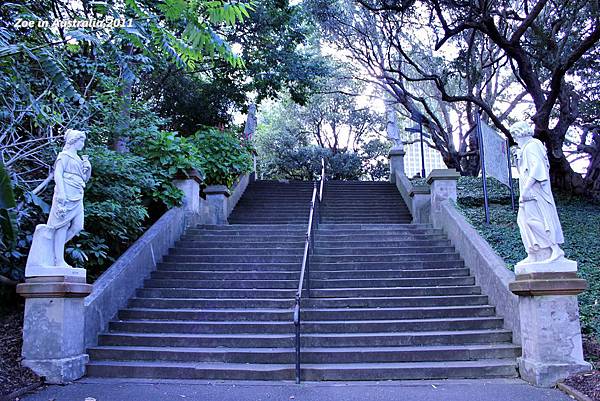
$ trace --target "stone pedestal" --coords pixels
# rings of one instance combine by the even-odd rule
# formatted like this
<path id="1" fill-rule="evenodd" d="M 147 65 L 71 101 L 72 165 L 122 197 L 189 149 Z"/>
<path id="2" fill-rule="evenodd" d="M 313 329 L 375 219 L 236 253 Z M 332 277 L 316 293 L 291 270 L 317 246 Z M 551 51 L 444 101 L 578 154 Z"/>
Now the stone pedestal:
<path id="1" fill-rule="evenodd" d="M 588 283 L 576 276 L 576 262 L 563 259 L 555 262 L 542 262 L 518 265 L 516 280 L 509 285 L 509 289 L 519 297 L 519 308 L 522 344 L 522 357 L 518 359 L 519 369 L 522 378 L 534 385 L 542 387 L 552 387 L 559 381 L 574 373 L 590 370 L 592 366 L 584 361 L 577 299 L 577 295 L 586 289 Z M 569 271 L 558 271 L 562 268 Z"/>
<path id="2" fill-rule="evenodd" d="M 46 276 L 28 278 L 25 283 L 18 285 L 17 292 L 26 298 L 23 333 L 22 364 L 30 368 L 37 374 L 44 377 L 48 383 L 61 384 L 75 380 L 85 375 L 85 366 L 88 360 L 88 356 L 85 352 L 84 339 L 84 297 L 91 293 L 92 286 L 86 283 L 85 275 L 44 275 Z"/>
<path id="3" fill-rule="evenodd" d="M 455 169 L 433 169 L 427 178 L 427 182 L 431 188 L 431 207 L 430 211 L 431 221 L 437 228 L 438 224 L 437 217 L 440 211 L 441 203 L 449 199 L 456 203 L 457 197 L 457 181 L 460 175 Z"/>
<path id="4" fill-rule="evenodd" d="M 222 185 L 213 185 L 205 188 L 204 193 L 206 196 L 205 209 L 203 218 L 204 224 L 213 225 L 224 225 L 228 224 L 227 220 L 228 214 L 227 199 L 230 195 L 230 192 L 226 186 Z"/>
<path id="5" fill-rule="evenodd" d="M 179 174 L 173 182 L 174 185 L 184 193 L 182 205 L 186 213 L 200 214 L 200 185 L 203 181 L 197 171 L 190 171 L 187 176 Z"/>
<path id="6" fill-rule="evenodd" d="M 413 218 L 412 223 L 417 224 L 424 224 L 429 223 L 430 205 L 431 192 L 429 186 L 422 185 L 418 186 L 414 186 L 408 195 L 411 197 L 412 208 L 412 212 Z"/>
<path id="7" fill-rule="evenodd" d="M 405 170 L 404 169 L 404 161 L 405 151 L 401 149 L 396 149 L 392 148 L 389 153 L 388 157 L 390 160 L 390 182 L 395 183 L 396 179 L 396 172 L 404 174 Z"/>

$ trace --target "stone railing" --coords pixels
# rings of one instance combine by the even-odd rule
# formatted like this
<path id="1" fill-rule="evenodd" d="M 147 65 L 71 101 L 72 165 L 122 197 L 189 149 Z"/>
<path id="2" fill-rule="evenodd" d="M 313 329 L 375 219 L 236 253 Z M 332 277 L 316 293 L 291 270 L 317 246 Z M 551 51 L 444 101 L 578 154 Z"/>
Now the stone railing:
<path id="1" fill-rule="evenodd" d="M 200 198 L 200 187 L 201 181 L 196 174 L 175 179 L 174 184 L 185 193 L 182 206 L 168 211 L 155 223 L 92 285 L 85 284 L 85 276 L 68 275 L 57 277 L 31 277 L 18 287 L 18 292 L 26 299 L 24 323 L 23 364 L 45 378 L 48 383 L 66 383 L 77 379 L 84 375 L 88 356 L 85 349 L 96 344 L 99 333 L 106 330 L 110 321 L 135 293 L 136 289 L 142 287 L 144 281 L 189 226 L 200 224 L 227 224 L 227 217 L 245 190 L 249 181 L 247 176 L 241 177 L 231 192 L 224 186 L 210 186 L 205 189 L 205 200 Z"/>
<path id="2" fill-rule="evenodd" d="M 512 331 L 514 343 L 521 345 L 522 355 L 518 360 L 520 374 L 523 379 L 537 386 L 550 387 L 573 373 L 589 370 L 590 366 L 583 358 L 577 299 L 576 295 L 585 289 L 585 280 L 577 279 L 572 272 L 565 273 L 560 271 L 560 263 L 554 265 L 555 272 L 516 275 L 508 269 L 503 260 L 466 220 L 456 207 L 458 174 L 455 170 L 441 169 L 432 171 L 427 179 L 431 191 L 416 190 L 404 173 L 402 151 L 391 151 L 390 155 L 391 181 L 395 183 L 413 215 L 413 222 L 429 222 L 435 227 L 443 230 L 475 277 L 478 284 L 504 322 L 504 327 Z"/>

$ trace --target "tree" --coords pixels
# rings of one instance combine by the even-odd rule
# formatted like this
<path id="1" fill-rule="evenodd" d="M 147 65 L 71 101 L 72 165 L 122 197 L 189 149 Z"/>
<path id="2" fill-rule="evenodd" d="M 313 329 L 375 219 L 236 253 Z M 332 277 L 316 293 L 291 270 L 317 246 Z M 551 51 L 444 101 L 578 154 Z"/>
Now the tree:
<path id="1" fill-rule="evenodd" d="M 392 13 L 375 13 L 356 2 L 346 2 L 331 0 L 310 0 L 309 7 L 325 32 L 324 38 L 362 68 L 357 71 L 357 77 L 381 88 L 389 102 L 396 103 L 406 120 L 411 119 L 422 124 L 449 167 L 455 168 L 463 174 L 476 175 L 479 171 L 478 147 L 475 126 L 474 100 L 479 99 L 479 103 L 485 104 L 493 119 L 503 131 L 507 131 L 502 123 L 524 96 L 520 94 L 515 102 L 506 98 L 515 81 L 511 74 L 499 73 L 495 64 L 499 51 L 488 47 L 486 42 L 475 36 L 469 38 L 468 44 L 449 54 L 432 52 L 435 36 L 422 21 L 423 15 L 408 16 Z M 455 96 L 449 101 L 448 94 L 467 92 L 468 96 Z M 431 77 L 442 77 L 435 82 Z"/>
<path id="2" fill-rule="evenodd" d="M 553 184 L 559 188 L 598 197 L 600 174 L 598 163 L 590 163 L 585 177 L 574 171 L 565 154 L 564 146 L 568 131 L 576 121 L 579 113 L 580 99 L 573 77 L 578 62 L 588 55 L 596 53 L 600 36 L 600 19 L 598 1 L 576 0 L 565 0 L 553 1 L 543 0 L 515 2 L 510 0 L 466 2 L 431 0 L 390 2 L 383 0 L 358 0 L 362 7 L 383 18 L 399 18 L 420 15 L 427 18 L 436 36 L 435 50 L 454 45 L 459 47 L 469 42 L 470 37 L 478 38 L 493 50 L 498 49 L 501 54 L 491 62 L 493 67 L 507 62 L 521 87 L 531 99 L 535 111 L 532 116 L 535 127 L 535 136 L 544 142 L 548 150 Z M 504 128 L 484 99 L 469 93 L 452 94 L 446 89 L 444 75 L 424 72 L 422 78 L 435 84 L 442 94 L 442 101 L 469 101 L 478 107 L 511 139 L 510 133 Z M 589 146 L 587 135 L 580 145 L 581 150 L 589 153 L 592 161 L 597 159 L 598 146 Z"/>

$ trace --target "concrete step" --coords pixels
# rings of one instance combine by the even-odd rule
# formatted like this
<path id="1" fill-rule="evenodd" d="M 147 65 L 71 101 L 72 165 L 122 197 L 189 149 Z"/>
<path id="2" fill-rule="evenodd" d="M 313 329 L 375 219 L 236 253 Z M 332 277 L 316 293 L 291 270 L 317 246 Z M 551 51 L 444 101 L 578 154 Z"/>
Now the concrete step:
<path id="1" fill-rule="evenodd" d="M 377 363 L 337 364 L 308 364 L 303 366 L 302 373 L 303 380 L 323 381 L 328 380 L 338 381 L 357 380 L 397 380 L 420 379 L 455 379 L 478 378 L 517 377 L 517 373 L 515 359 L 490 359 L 470 361 L 415 362 L 409 363 Z"/>
<path id="2" fill-rule="evenodd" d="M 293 289 L 298 287 L 298 280 L 227 280 L 223 279 L 219 280 L 201 280 L 179 279 L 148 279 L 144 281 L 144 288 L 171 288 L 194 289 Z"/>
<path id="3" fill-rule="evenodd" d="M 401 347 L 341 347 L 305 348 L 301 350 L 302 362 L 306 364 L 325 363 L 373 363 L 384 362 L 465 361 L 486 358 L 517 358 L 520 349 L 512 344 L 500 343 L 489 344 L 458 345 L 448 346 Z M 255 364 L 295 364 L 295 349 L 291 348 L 216 348 L 168 347 L 98 346 L 87 349 L 90 356 L 94 360 L 147 361 L 199 362 L 247 363 Z"/>
<path id="4" fill-rule="evenodd" d="M 203 255 L 201 257 L 197 255 L 173 255 L 171 254 L 164 257 L 165 262 L 181 263 L 190 262 L 194 262 L 201 260 L 205 262 L 222 263 L 291 263 L 301 263 L 302 256 L 301 254 L 271 255 L 254 255 L 250 254 L 244 255 L 225 255 L 221 254 Z"/>
<path id="5" fill-rule="evenodd" d="M 360 271 L 383 270 L 393 270 L 400 271 L 405 270 L 458 268 L 464 268 L 464 261 L 454 257 L 454 259 L 436 261 L 436 260 L 427 261 L 421 260 L 409 260 L 397 262 L 393 261 L 375 262 L 344 262 L 344 263 L 332 261 L 326 262 L 318 262 L 311 260 L 310 268 L 311 272 L 322 271 L 356 270 Z"/>
<path id="6" fill-rule="evenodd" d="M 440 331 L 393 333 L 304 333 L 301 339 L 301 347 L 333 347 L 414 346 L 435 345 L 484 344 L 512 341 L 512 334 L 509 330 L 501 329 L 478 330 Z M 294 347 L 294 333 L 280 334 L 251 333 L 222 334 L 164 333 L 112 332 L 99 335 L 99 345 L 179 347 L 246 347 L 250 344 L 257 348 Z"/>
<path id="7" fill-rule="evenodd" d="M 172 280 L 293 280 L 297 283 L 300 275 L 300 271 L 259 271 L 255 270 L 241 271 L 226 271 L 214 270 L 212 271 L 156 271 L 151 274 L 151 279 Z M 310 277 L 318 278 L 318 276 L 314 275 Z"/>
<path id="8" fill-rule="evenodd" d="M 201 262 L 196 261 L 183 263 L 173 262 L 163 262 L 158 265 L 158 271 L 196 271 L 200 272 L 207 271 L 211 272 L 216 270 L 226 272 L 234 272 L 263 271 L 267 272 L 272 271 L 277 271 L 300 272 L 301 266 L 298 262 L 295 261 L 290 263 L 260 263 L 262 262 L 256 263 L 246 262 L 242 263 L 220 262 Z"/>
<path id="9" fill-rule="evenodd" d="M 460 286 L 475 285 L 475 279 L 470 275 L 465 277 L 441 277 L 409 278 L 382 278 L 376 279 L 372 278 L 332 279 L 321 280 L 311 277 L 311 289 L 355 288 L 393 288 L 416 287 Z"/>
<path id="10" fill-rule="evenodd" d="M 296 292 L 296 288 L 290 289 L 190 289 L 168 288 L 141 288 L 136 291 L 137 297 L 180 298 L 266 298 L 270 299 L 281 298 L 293 299 Z"/>
<path id="11" fill-rule="evenodd" d="M 275 256 L 279 255 L 288 256 L 295 256 L 302 255 L 304 248 L 304 243 L 291 247 L 289 244 L 284 247 L 247 248 L 237 248 L 233 247 L 224 251 L 222 248 L 211 248 L 189 247 L 178 246 L 170 250 L 170 255 L 190 255 L 213 256 L 260 256 L 264 255 L 269 256 Z M 448 251 L 448 249 L 442 249 L 442 251 Z M 420 248 L 422 253 L 422 248 Z"/>
<path id="12" fill-rule="evenodd" d="M 175 245 L 176 248 L 187 249 L 191 248 L 218 249 L 228 253 L 232 249 L 244 249 L 267 248 L 277 248 L 281 249 L 286 248 L 304 248 L 305 243 L 304 238 L 300 238 L 294 241 L 281 241 L 275 236 L 272 241 L 267 242 L 261 241 L 251 241 L 251 237 L 246 241 L 218 241 L 184 240 L 178 241 Z M 429 245 L 433 245 L 432 241 Z M 438 244 L 442 242 L 439 240 Z"/>
<path id="13" fill-rule="evenodd" d="M 315 241 L 315 246 L 316 250 L 332 248 L 350 248 L 354 249 L 365 248 L 369 249 L 392 248 L 398 249 L 404 247 L 430 247 L 439 246 L 450 247 L 452 246 L 449 240 L 445 239 L 431 239 L 411 240 L 409 239 L 400 241 L 396 240 L 380 241 L 356 241 L 324 240 L 320 239 Z"/>
<path id="14" fill-rule="evenodd" d="M 271 299 L 267 298 L 260 299 L 254 298 L 173 298 L 151 297 L 135 297 L 130 299 L 128 306 L 132 308 L 160 308 L 164 309 L 193 308 L 197 309 L 242 308 L 258 308 L 285 309 L 292 310 L 295 301 L 293 299 L 279 298 L 275 298 Z"/>
<path id="15" fill-rule="evenodd" d="M 226 271 L 214 270 L 206 271 L 182 270 L 170 271 L 162 269 L 151 273 L 151 278 L 156 279 L 181 280 L 297 280 L 300 278 L 300 271 L 266 271 L 255 270 L 237 271 Z M 398 279 L 402 278 L 451 277 L 465 277 L 469 275 L 469 269 L 461 269 L 454 268 L 450 269 L 436 269 L 394 270 L 371 270 L 367 271 L 355 270 L 310 271 L 310 280 L 349 279 L 372 279 L 381 278 Z"/>
<path id="16" fill-rule="evenodd" d="M 359 288 L 311 289 L 311 296 L 324 298 L 331 297 L 337 298 L 360 297 L 386 297 L 429 296 L 481 294 L 481 289 L 477 286 L 447 286 L 425 287 L 416 287 L 368 288 Z"/>
<path id="17" fill-rule="evenodd" d="M 414 261 L 441 261 L 456 260 L 458 257 L 457 253 L 448 251 L 449 252 L 431 253 L 399 253 L 382 255 L 380 254 L 367 254 L 345 255 L 327 255 L 315 254 L 311 256 L 311 261 L 318 263 L 327 263 L 358 262 L 391 262 Z M 274 258 L 270 256 L 259 256 L 266 259 L 264 261 L 275 261 L 273 260 L 266 260 L 269 258 Z M 229 256 L 226 258 L 231 258 L 242 257 L 244 256 Z M 207 255 L 206 258 L 216 258 L 216 256 L 211 256 Z M 169 258 L 174 258 L 174 256 L 169 256 Z M 290 261 L 293 256 L 289 256 Z M 254 256 L 254 258 L 258 258 L 258 256 Z"/>
<path id="18" fill-rule="evenodd" d="M 315 251 L 315 255 L 340 256 L 365 255 L 379 255 L 381 256 L 399 254 L 420 254 L 424 253 L 428 254 L 433 253 L 437 254 L 446 253 L 451 253 L 455 252 L 455 248 L 452 246 L 428 245 L 420 245 L 418 246 L 378 247 L 323 247 L 325 246 L 316 247 Z"/>
<path id="19" fill-rule="evenodd" d="M 302 302 L 303 308 L 385 308 L 393 307 L 402 308 L 447 307 L 454 306 L 487 305 L 489 299 L 483 295 L 454 295 L 450 296 L 421 296 L 399 297 L 369 297 L 347 298 L 303 298 Z M 255 298 L 173 298 L 151 297 L 133 297 L 128 304 L 130 308 L 161 308 L 165 309 L 172 308 L 214 309 L 221 308 L 252 308 L 291 309 L 294 304 L 294 299 L 268 298 L 259 299 Z"/>
<path id="20" fill-rule="evenodd" d="M 301 325 L 302 333 L 385 333 L 431 331 L 435 330 L 446 331 L 495 329 L 502 328 L 502 318 L 486 316 L 484 317 L 468 317 L 416 319 L 382 320 L 320 321 L 310 321 L 304 320 Z M 171 320 L 167 321 L 133 320 L 110 321 L 109 326 L 109 331 L 147 333 L 196 333 L 224 334 L 247 333 L 265 333 L 278 334 L 293 333 L 294 326 L 291 320 L 287 321 L 207 321 Z"/>
<path id="21" fill-rule="evenodd" d="M 472 317 L 489 317 L 493 315 L 495 309 L 489 305 L 470 306 L 402 308 L 387 307 L 371 308 L 342 308 L 306 309 L 302 310 L 302 321 L 328 320 L 388 320 L 411 319 Z M 289 309 L 249 308 L 227 309 L 222 308 L 197 310 L 192 308 L 127 308 L 119 311 L 118 318 L 122 320 L 186 320 L 209 321 L 291 321 L 293 312 Z"/>

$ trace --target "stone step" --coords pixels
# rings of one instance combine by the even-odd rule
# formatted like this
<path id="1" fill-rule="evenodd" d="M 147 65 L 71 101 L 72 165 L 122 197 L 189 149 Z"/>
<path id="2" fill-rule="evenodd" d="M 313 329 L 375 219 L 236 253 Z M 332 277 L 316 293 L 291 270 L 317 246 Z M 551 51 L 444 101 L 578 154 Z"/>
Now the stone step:
<path id="1" fill-rule="evenodd" d="M 302 369 L 302 380 L 380 380 L 437 379 L 516 377 L 516 366 L 514 360 L 498 359 L 470 361 L 393 363 L 349 364 L 305 364 Z M 269 380 L 292 380 L 294 376 L 294 366 L 287 364 L 239 364 L 210 362 L 202 363 L 131 361 L 93 361 L 88 364 L 88 374 L 98 377 L 121 377 L 146 378 L 177 379 Z"/>
<path id="2" fill-rule="evenodd" d="M 375 254 L 337 255 L 327 255 L 315 254 L 311 256 L 311 261 L 318 263 L 325 263 L 358 262 L 391 262 L 414 261 L 442 261 L 455 260 L 459 257 L 456 252 L 446 251 L 448 252 L 432 253 L 400 253 L 381 255 Z M 208 258 L 214 258 L 214 256 L 204 256 Z M 237 256 L 232 256 L 229 258 L 234 258 Z M 264 256 L 265 258 L 269 258 L 269 256 Z"/>
<path id="3" fill-rule="evenodd" d="M 416 235 L 440 235 L 443 233 L 439 230 L 433 229 L 412 229 L 408 228 L 404 229 L 398 229 L 388 230 L 384 229 L 378 230 L 344 229 L 329 229 L 324 227 L 328 225 L 327 223 L 320 223 L 315 233 L 316 237 L 314 238 L 319 238 L 322 236 L 336 236 L 339 238 L 344 238 L 344 236 L 353 236 L 368 235 L 377 239 L 385 237 L 400 240 L 405 237 Z"/>
<path id="4" fill-rule="evenodd" d="M 224 263 L 296 263 L 300 264 L 302 259 L 302 254 L 273 255 L 254 255 L 250 254 L 244 255 L 226 255 L 220 254 L 202 255 L 202 257 L 191 255 L 174 255 L 170 254 L 164 257 L 164 261 L 177 263 L 188 262 L 194 262 L 200 260 L 205 262 Z"/>
<path id="5" fill-rule="evenodd" d="M 445 307 L 454 306 L 485 305 L 489 302 L 485 295 L 452 295 L 450 296 L 422 296 L 400 297 L 369 297 L 347 298 L 302 298 L 302 308 L 366 308 L 407 307 Z M 265 299 L 247 298 L 243 299 L 237 298 L 189 298 L 133 297 L 128 304 L 133 308 L 192 308 L 199 309 L 222 308 L 270 308 L 275 309 L 286 308 L 291 309 L 294 305 L 294 299 Z"/>
<path id="6" fill-rule="evenodd" d="M 367 230 L 367 233 L 373 232 L 370 230 L 380 230 L 384 231 L 395 230 L 434 230 L 441 234 L 444 232 L 440 229 L 434 229 L 431 224 L 410 224 L 406 223 L 396 224 L 385 223 L 379 224 L 347 223 L 341 223 L 339 224 L 323 224 L 319 226 L 320 229 L 327 230 L 350 230 Z"/>
<path id="7" fill-rule="evenodd" d="M 332 279 L 321 280 L 311 277 L 311 289 L 355 288 L 394 288 L 417 287 L 457 286 L 474 285 L 475 281 L 474 277 L 470 276 L 464 277 L 441 277 L 409 278 L 382 278 L 376 279 L 372 278 Z"/>
<path id="8" fill-rule="evenodd" d="M 406 217 L 402 217 L 382 216 L 377 218 L 368 216 L 355 216 L 335 217 L 331 217 L 323 215 L 320 220 L 323 224 L 342 223 L 350 221 L 357 223 L 384 223 L 392 221 L 399 223 L 410 223 L 413 218 Z"/>
<path id="9" fill-rule="evenodd" d="M 196 271 L 200 272 L 205 271 L 215 271 L 215 270 L 231 272 L 237 271 L 241 272 L 252 271 L 281 271 L 300 272 L 301 266 L 299 262 L 287 263 L 252 263 L 248 262 L 244 263 L 235 263 L 199 262 L 194 262 L 181 263 L 163 262 L 158 265 L 158 271 Z"/>
<path id="10" fill-rule="evenodd" d="M 459 361 L 474 360 L 484 358 L 515 358 L 519 353 L 519 348 L 511 344 L 501 343 L 487 344 L 460 345 L 446 346 L 400 347 L 357 347 L 305 348 L 300 351 L 303 364 L 328 363 L 424 362 Z M 88 349 L 89 356 L 95 360 L 146 361 L 202 362 L 211 362 L 263 364 L 267 363 L 278 364 L 295 364 L 295 348 L 215 348 L 167 347 L 99 346 Z"/>
<path id="11" fill-rule="evenodd" d="M 226 257 L 237 256 L 246 256 L 250 257 L 263 256 L 276 256 L 280 255 L 285 256 L 302 256 L 304 248 L 304 243 L 292 247 L 289 245 L 282 247 L 250 248 L 230 248 L 225 251 L 221 248 L 212 248 L 186 247 L 180 246 L 173 248 L 171 248 L 169 254 L 175 256 L 177 255 L 202 256 L 203 259 L 206 256 L 222 256 Z M 453 248 L 443 249 L 440 251 L 448 251 Z M 424 248 L 419 248 L 417 251 L 423 252 Z"/>
<path id="12" fill-rule="evenodd" d="M 140 288 L 136 293 L 138 297 L 182 298 L 269 298 L 267 299 L 280 298 L 293 299 L 296 292 L 296 288 L 290 289 L 190 289 L 168 288 Z"/>
<path id="13" fill-rule="evenodd" d="M 380 255 L 378 256 L 401 254 L 424 253 L 428 254 L 433 253 L 438 254 L 455 252 L 455 248 L 452 246 L 428 245 L 421 245 L 417 246 L 408 246 L 386 247 L 323 247 L 325 246 L 316 247 L 314 255 L 332 256 L 375 255 Z"/>
<path id="14" fill-rule="evenodd" d="M 373 249 L 411 247 L 429 247 L 438 246 L 451 247 L 450 241 L 442 238 L 438 239 L 424 239 L 414 240 L 410 239 L 398 241 L 399 240 L 377 241 L 371 241 L 367 240 L 363 241 L 331 240 L 315 239 L 315 246 L 316 250 L 332 248 L 350 248 L 355 249 L 362 248 Z"/>
<path id="15" fill-rule="evenodd" d="M 293 289 L 298 287 L 298 280 L 214 280 L 200 280 L 178 279 L 148 279 L 144 281 L 144 288 L 165 288 L 200 289 Z"/>
<path id="16" fill-rule="evenodd" d="M 431 331 L 436 330 L 447 331 L 497 329 L 502 327 L 503 319 L 496 317 L 480 317 L 435 318 L 425 319 L 377 320 L 327 321 L 302 321 L 301 328 L 302 333 L 379 333 L 386 332 Z M 182 321 L 176 320 L 162 321 L 140 320 L 130 320 L 110 321 L 108 330 L 113 331 L 148 333 L 197 333 L 225 334 L 244 333 L 265 333 L 278 334 L 293 333 L 294 326 L 291 320 L 287 321 Z"/>
<path id="17" fill-rule="evenodd" d="M 266 234 L 256 235 L 251 233 L 244 235 L 213 234 L 199 235 L 183 235 L 180 240 L 183 242 L 195 242 L 208 244 L 213 243 L 240 243 L 245 242 L 258 243 L 270 243 L 305 242 L 305 231 L 301 234 L 285 235 L 270 235 Z"/>
<path id="18" fill-rule="evenodd" d="M 304 309 L 301 316 L 303 321 L 328 320 L 386 320 L 409 319 L 474 317 L 488 317 L 493 315 L 495 309 L 489 305 L 478 305 L 474 306 L 432 307 L 406 308 L 337 308 L 315 309 Z M 288 309 L 273 309 L 261 308 L 253 309 L 249 308 L 227 309 L 220 308 L 214 309 L 205 309 L 201 310 L 186 308 L 170 308 L 166 309 L 150 308 L 129 308 L 121 310 L 117 317 L 122 320 L 187 320 L 210 321 L 284 321 L 289 322 L 292 318 L 292 311 Z"/>
<path id="19" fill-rule="evenodd" d="M 274 248 L 292 248 L 304 248 L 305 242 L 304 238 L 300 238 L 294 241 L 281 241 L 274 237 L 272 241 L 251 241 L 251 237 L 248 241 L 224 241 L 180 240 L 175 245 L 176 248 L 187 249 L 196 249 L 200 248 L 209 249 L 219 249 L 225 252 L 229 253 L 229 250 L 234 249 Z M 425 245 L 433 245 L 433 243 L 425 243 Z"/>
<path id="20" fill-rule="evenodd" d="M 159 270 L 151 273 L 151 278 L 156 279 L 202 280 L 298 280 L 300 273 L 299 268 L 298 271 L 263 271 L 257 270 L 235 271 L 224 271 L 220 270 L 200 271 L 188 270 L 171 271 Z M 420 278 L 433 277 L 437 278 L 444 277 L 464 277 L 469 275 L 469 269 L 463 269 L 454 268 L 450 269 L 436 269 L 394 270 L 376 270 L 364 271 L 358 270 L 310 271 L 310 280 L 340 279 L 353 279 L 368 278 L 372 279 L 381 278 Z"/>
<path id="21" fill-rule="evenodd" d="M 366 333 L 307 333 L 302 335 L 301 342 L 301 347 L 343 347 L 404 346 L 475 344 L 482 344 L 502 342 L 511 342 L 512 334 L 509 330 L 501 329 L 478 330 L 412 332 Z M 101 334 L 99 338 L 99 345 L 179 347 L 247 347 L 249 343 L 255 348 L 295 347 L 294 333 L 280 334 L 252 333 L 222 334 L 205 334 L 161 333 L 113 332 Z"/>
<path id="22" fill-rule="evenodd" d="M 302 379 L 308 381 L 317 381 L 378 380 L 440 379 L 496 378 L 501 377 L 517 377 L 516 362 L 512 359 L 484 359 L 472 361 L 458 361 L 395 363 L 368 363 L 346 364 L 308 364 L 302 366 Z"/>
<path id="23" fill-rule="evenodd" d="M 367 233 L 338 235 L 332 234 L 324 235 L 317 230 L 315 233 L 315 240 L 318 244 L 322 242 L 329 243 L 343 244 L 350 243 L 366 243 L 375 243 L 380 244 L 389 242 L 404 243 L 410 244 L 410 241 L 420 242 L 427 241 L 442 241 L 449 243 L 446 236 L 439 234 L 408 234 L 408 233 L 397 235 L 382 235 L 375 231 L 371 234 Z"/>
<path id="24" fill-rule="evenodd" d="M 312 289 L 310 296 L 326 298 L 377 297 L 437 296 L 448 295 L 477 295 L 482 293 L 478 286 L 439 286 L 436 287 L 367 288 L 346 288 L 324 289 Z M 183 298 L 206 298 L 210 297 L 221 298 L 293 298 L 297 289 L 229 289 L 154 288 L 143 288 L 137 290 L 137 296 L 142 297 Z"/>

